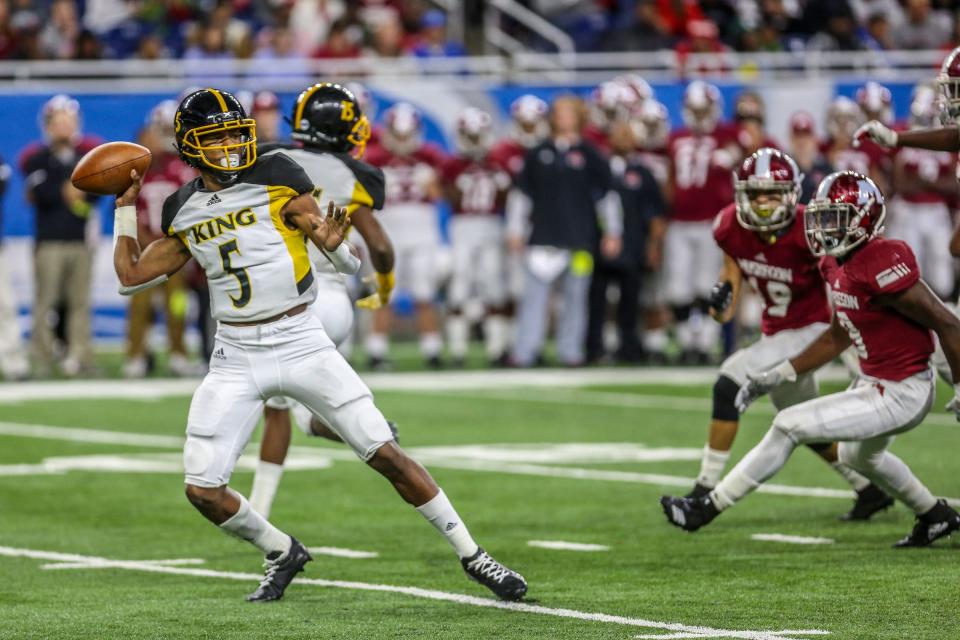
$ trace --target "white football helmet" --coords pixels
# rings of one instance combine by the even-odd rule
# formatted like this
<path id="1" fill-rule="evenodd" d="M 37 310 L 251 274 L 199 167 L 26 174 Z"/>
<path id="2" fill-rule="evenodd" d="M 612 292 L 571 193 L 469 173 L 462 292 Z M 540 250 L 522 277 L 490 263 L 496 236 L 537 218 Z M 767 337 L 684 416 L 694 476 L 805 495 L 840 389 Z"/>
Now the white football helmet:
<path id="1" fill-rule="evenodd" d="M 591 93 L 589 104 L 590 120 L 596 126 L 605 130 L 615 121 L 619 119 L 624 119 L 629 116 L 632 104 L 636 101 L 636 94 L 628 85 L 614 81 L 607 81 L 597 86 Z"/>
<path id="2" fill-rule="evenodd" d="M 911 129 L 932 128 L 942 126 L 941 116 L 943 112 L 942 94 L 932 84 L 922 83 L 914 87 L 910 108 L 909 123 Z"/>
<path id="3" fill-rule="evenodd" d="M 862 112 L 865 120 L 877 120 L 888 125 L 893 122 L 892 97 L 890 90 L 876 82 L 870 80 L 856 92 L 856 101 Z"/>
<path id="4" fill-rule="evenodd" d="M 716 128 L 720 120 L 723 103 L 721 94 L 716 86 L 696 79 L 688 85 L 683 95 L 683 119 L 687 127 L 696 133 L 703 134 L 712 133 Z"/>
<path id="5" fill-rule="evenodd" d="M 850 138 L 862 122 L 862 112 L 859 106 L 851 99 L 843 96 L 838 96 L 833 100 L 828 108 L 826 118 L 826 129 L 831 139 L 844 138 Z"/>
<path id="6" fill-rule="evenodd" d="M 632 117 L 630 122 L 638 149 L 651 150 L 661 149 L 666 145 L 670 130 L 669 114 L 665 105 L 654 99 L 645 100 L 637 113 Z"/>
<path id="7" fill-rule="evenodd" d="M 465 156 L 478 159 L 484 156 L 490 149 L 493 143 L 493 124 L 491 116 L 483 110 L 473 107 L 468 107 L 458 115 L 455 127 L 455 140 L 458 151 Z"/>
<path id="8" fill-rule="evenodd" d="M 527 148 L 534 147 L 550 134 L 550 128 L 548 119 L 549 113 L 549 108 L 543 100 L 531 94 L 526 94 L 516 99 L 511 105 L 510 109 L 511 121 L 511 136 Z"/>
<path id="9" fill-rule="evenodd" d="M 423 125 L 420 113 L 411 103 L 400 102 L 387 109 L 384 115 L 385 125 L 382 136 L 384 147 L 397 155 L 409 155 L 421 147 L 423 143 Z"/>

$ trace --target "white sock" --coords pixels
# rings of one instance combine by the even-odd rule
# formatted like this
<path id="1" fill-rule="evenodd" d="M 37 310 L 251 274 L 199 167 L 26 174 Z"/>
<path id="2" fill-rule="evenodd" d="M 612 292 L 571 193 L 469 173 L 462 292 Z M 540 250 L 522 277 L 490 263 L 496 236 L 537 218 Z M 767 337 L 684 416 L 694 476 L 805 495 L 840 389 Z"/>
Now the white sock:
<path id="1" fill-rule="evenodd" d="M 854 470 L 847 465 L 838 461 L 829 463 L 830 466 L 846 480 L 852 487 L 857 492 L 861 491 L 870 484 L 870 480 Z"/>
<path id="2" fill-rule="evenodd" d="M 781 469 L 797 445 L 782 430 L 772 426 L 764 438 L 723 478 L 710 495 L 716 507 L 721 511 L 731 506 L 751 492 Z"/>
<path id="3" fill-rule="evenodd" d="M 918 479 L 904 462 L 889 451 L 885 451 L 876 462 L 871 474 L 875 482 L 886 492 L 893 497 L 902 502 L 918 515 L 926 513 L 936 505 L 936 499 L 925 485 Z"/>
<path id="4" fill-rule="evenodd" d="M 645 350 L 652 353 L 662 353 L 666 350 L 669 341 L 666 330 L 661 327 L 656 329 L 647 329 L 643 335 L 643 345 Z"/>
<path id="5" fill-rule="evenodd" d="M 240 507 L 237 513 L 227 520 L 219 525 L 221 529 L 239 538 L 250 542 L 266 555 L 279 551 L 282 555 L 288 552 L 292 544 L 290 536 L 282 532 L 251 508 L 250 504 L 245 497 L 240 494 L 233 492 L 240 502 Z"/>
<path id="6" fill-rule="evenodd" d="M 505 316 L 498 314 L 491 314 L 484 320 L 484 334 L 486 346 L 486 354 L 489 360 L 494 360 L 501 357 L 506 351 L 509 339 L 509 323 Z"/>
<path id="7" fill-rule="evenodd" d="M 283 473 L 283 464 L 277 464 L 262 460 L 258 460 L 254 479 L 249 501 L 252 508 L 265 518 L 269 518 L 270 511 Z"/>
<path id="8" fill-rule="evenodd" d="M 450 315 L 446 324 L 449 351 L 454 358 L 461 359 L 465 358 L 468 349 L 469 331 L 469 324 L 466 318 L 461 314 Z"/>
<path id="9" fill-rule="evenodd" d="M 443 491 L 441 489 L 436 496 L 426 503 L 416 508 L 418 512 L 432 524 L 451 544 L 460 558 L 467 558 L 475 555 L 479 547 L 472 537 Z"/>
<path id="10" fill-rule="evenodd" d="M 365 341 L 366 354 L 370 357 L 383 359 L 387 357 L 389 350 L 389 342 L 386 334 L 370 332 Z"/>
<path id="11" fill-rule="evenodd" d="M 429 332 L 421 335 L 420 340 L 420 350 L 424 358 L 429 358 L 438 357 L 440 354 L 443 346 L 442 339 L 439 332 Z"/>
<path id="12" fill-rule="evenodd" d="M 700 472 L 696 480 L 698 484 L 711 488 L 716 487 L 722 476 L 730 455 L 730 451 L 721 451 L 710 448 L 709 445 L 705 445 L 702 459 Z"/>

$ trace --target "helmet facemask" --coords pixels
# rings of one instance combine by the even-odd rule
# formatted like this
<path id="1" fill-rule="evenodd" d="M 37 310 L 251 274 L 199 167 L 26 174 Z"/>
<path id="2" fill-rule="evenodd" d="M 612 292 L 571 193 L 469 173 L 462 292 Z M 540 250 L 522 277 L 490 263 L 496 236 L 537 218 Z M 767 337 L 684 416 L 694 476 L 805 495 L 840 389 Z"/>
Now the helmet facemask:
<path id="1" fill-rule="evenodd" d="M 799 191 L 796 184 L 750 176 L 749 180 L 735 180 L 735 202 L 738 222 L 746 229 L 759 232 L 770 232 L 782 229 L 790 225 L 795 217 L 797 203 L 799 199 Z M 763 203 L 754 202 L 761 195 L 768 195 L 767 201 Z"/>
<path id="2" fill-rule="evenodd" d="M 946 106 L 946 110 L 949 116 L 956 121 L 960 119 L 960 78 L 952 77 L 942 72 L 937 78 L 937 84 L 943 96 Z"/>
<path id="3" fill-rule="evenodd" d="M 871 201 L 859 208 L 847 203 L 837 203 L 826 200 L 812 200 L 805 210 L 805 233 L 812 253 L 819 257 L 825 256 L 842 257 L 874 236 L 882 232 L 885 210 L 881 214 L 872 234 L 861 222 L 875 202 Z"/>
<path id="4" fill-rule="evenodd" d="M 190 159 L 196 168 L 211 173 L 220 184 L 229 184 L 235 181 L 239 173 L 253 165 L 257 157 L 255 120 L 251 118 L 243 118 L 241 113 L 233 111 L 211 115 L 208 119 L 210 124 L 190 129 L 182 136 L 178 149 L 183 156 Z M 223 132 L 239 132 L 239 142 L 226 144 L 210 144 L 209 137 L 213 134 Z M 179 118 L 175 121 L 175 131 L 179 132 L 181 125 Z"/>

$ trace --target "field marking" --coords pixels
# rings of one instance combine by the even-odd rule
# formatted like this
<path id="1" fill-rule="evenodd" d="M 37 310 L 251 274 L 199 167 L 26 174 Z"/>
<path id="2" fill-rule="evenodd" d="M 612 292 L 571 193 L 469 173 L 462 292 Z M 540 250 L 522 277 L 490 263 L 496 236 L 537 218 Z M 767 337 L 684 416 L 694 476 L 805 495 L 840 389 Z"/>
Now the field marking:
<path id="1" fill-rule="evenodd" d="M 712 367 L 696 368 L 667 367 L 663 368 L 602 368 L 578 370 L 558 369 L 507 370 L 456 372 L 363 373 L 361 377 L 373 391 L 422 391 L 426 392 L 480 389 L 514 389 L 518 387 L 548 388 L 614 385 L 676 385 L 709 384 L 715 381 L 717 369 Z M 156 400 L 161 398 L 192 395 L 201 380 L 197 379 L 104 380 L 48 381 L 9 383 L 0 383 L 0 403 L 16 403 L 25 401 L 112 398 L 139 400 Z M 824 380 L 845 380 L 850 378 L 842 367 L 830 366 L 822 369 L 817 378 Z"/>
<path id="2" fill-rule="evenodd" d="M 541 548 L 553 550 L 564 550 L 586 552 L 592 552 L 607 551 L 611 548 L 606 545 L 561 541 L 555 540 L 551 541 L 547 540 L 530 540 L 527 544 L 531 547 Z"/>
<path id="3" fill-rule="evenodd" d="M 60 562 L 41 565 L 41 569 L 49 570 L 72 569 L 97 568 L 109 568 L 110 564 L 99 564 L 91 560 L 80 562 Z M 154 560 L 139 561 L 145 564 L 160 566 L 172 566 L 195 565 L 205 564 L 206 560 L 197 558 L 182 558 L 178 559 Z"/>
<path id="4" fill-rule="evenodd" d="M 380 554 L 377 552 L 356 550 L 345 548 L 321 546 L 319 547 L 308 547 L 308 552 L 329 556 L 354 559 L 364 559 L 377 558 Z"/>
<path id="5" fill-rule="evenodd" d="M 457 447 L 412 447 L 408 452 L 427 466 L 460 470 L 574 479 L 622 482 L 687 488 L 693 484 L 695 478 L 682 476 L 512 462 L 472 458 L 481 449 L 482 445 L 465 445 L 462 450 L 471 453 L 460 458 L 453 454 Z M 0 426 L 0 435 L 6 435 L 68 441 L 135 445 L 153 448 L 182 449 L 183 440 L 179 437 L 43 425 L 2 422 Z M 51 457 L 39 464 L 0 465 L 0 476 L 41 475 L 59 474 L 79 466 L 90 471 L 110 470 L 109 460 L 122 457 L 115 454 L 98 456 Z M 353 461 L 357 457 L 346 448 L 292 446 L 287 470 L 326 468 L 330 460 Z M 775 495 L 841 499 L 853 499 L 856 495 L 850 490 L 815 487 L 792 486 L 769 483 L 758 487 L 757 492 Z M 147 461 L 138 458 L 135 463 L 125 465 L 135 471 L 148 469 L 153 472 L 170 471 L 172 463 L 153 462 L 154 467 L 147 467 Z M 253 468 L 255 462 L 251 456 L 242 456 L 238 468 L 242 470 Z M 945 498 L 951 506 L 960 507 L 960 498 Z M 81 463 L 77 461 L 96 459 L 98 464 Z M 490 451 L 498 445 L 490 445 Z"/>
<path id="6" fill-rule="evenodd" d="M 760 533 L 750 535 L 750 540 L 770 542 L 778 542 L 791 544 L 808 545 L 819 545 L 834 544 L 835 540 L 830 538 L 798 536 L 775 533 L 768 534 Z"/>
<path id="7" fill-rule="evenodd" d="M 815 629 L 785 632 L 770 630 L 733 630 L 658 621 L 523 603 L 507 602 L 456 593 L 412 587 L 348 581 L 305 578 L 296 578 L 293 582 L 324 587 L 366 591 L 395 593 L 430 600 L 450 602 L 467 605 L 585 621 L 664 630 L 679 633 L 695 634 L 690 637 L 713 638 L 731 638 L 747 640 L 803 640 L 799 636 L 823 636 L 832 633 L 825 630 Z M 258 582 L 263 578 L 259 574 L 217 571 L 205 569 L 166 566 L 148 561 L 133 561 L 115 560 L 101 557 L 0 546 L 0 556 L 27 558 L 84 564 L 84 568 L 107 568 L 252 582 Z M 670 636 L 659 635 L 651 637 L 659 638 Z"/>

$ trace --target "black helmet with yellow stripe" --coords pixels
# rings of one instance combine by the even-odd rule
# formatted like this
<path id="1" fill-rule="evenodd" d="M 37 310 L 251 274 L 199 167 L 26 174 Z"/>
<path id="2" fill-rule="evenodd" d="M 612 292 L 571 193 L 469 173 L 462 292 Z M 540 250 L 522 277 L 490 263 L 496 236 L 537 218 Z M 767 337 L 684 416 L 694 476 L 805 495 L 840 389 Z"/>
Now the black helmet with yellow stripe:
<path id="1" fill-rule="evenodd" d="M 253 165 L 257 157 L 255 120 L 248 117 L 241 103 L 231 93 L 211 88 L 206 88 L 192 92 L 181 101 L 174 118 L 175 139 L 180 158 L 188 165 L 213 174 L 219 182 L 226 184 L 235 180 L 239 172 Z M 240 141 L 227 144 L 224 140 L 210 139 L 212 134 L 226 131 L 237 132 Z"/>
<path id="2" fill-rule="evenodd" d="M 340 85 L 332 83 L 319 83 L 308 88 L 299 95 L 294 105 L 290 124 L 292 128 L 292 137 L 306 145 L 333 152 L 356 152 L 357 156 L 361 156 L 370 137 L 370 124 L 355 96 L 351 91 Z"/>

